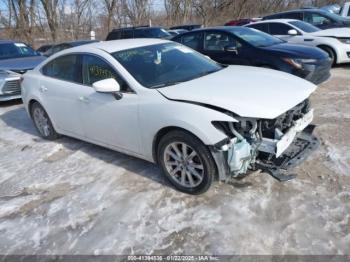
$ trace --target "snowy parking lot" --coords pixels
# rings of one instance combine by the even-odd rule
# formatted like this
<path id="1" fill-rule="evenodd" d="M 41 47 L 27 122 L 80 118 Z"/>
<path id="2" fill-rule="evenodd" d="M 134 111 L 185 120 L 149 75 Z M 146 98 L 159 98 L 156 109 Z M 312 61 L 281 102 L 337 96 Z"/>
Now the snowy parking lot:
<path id="1" fill-rule="evenodd" d="M 234 181 L 228 184 L 216 183 L 208 193 L 200 196 L 190 196 L 178 192 L 166 183 L 157 167 L 147 162 L 67 137 L 52 142 L 41 140 L 20 101 L 0 104 L 0 254 L 222 254 L 350 254 L 350 66 L 333 68 L 331 80 L 321 86 L 312 97 L 316 117 L 314 123 L 318 125 L 316 132 L 321 141 L 321 147 L 303 164 L 294 171 L 298 174 L 297 179 L 282 184 L 265 173 L 256 172 L 243 179 Z"/>

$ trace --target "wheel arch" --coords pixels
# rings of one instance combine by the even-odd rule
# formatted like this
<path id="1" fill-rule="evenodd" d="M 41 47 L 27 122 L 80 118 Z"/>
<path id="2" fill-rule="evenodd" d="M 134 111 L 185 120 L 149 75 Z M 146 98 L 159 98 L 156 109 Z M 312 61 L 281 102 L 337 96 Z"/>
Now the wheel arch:
<path id="1" fill-rule="evenodd" d="M 330 45 L 326 44 L 320 44 L 316 46 L 326 52 L 324 49 L 324 48 L 328 48 L 329 49 L 333 52 L 334 56 L 334 63 L 336 64 L 338 61 L 338 54 L 336 49 Z"/>
<path id="2" fill-rule="evenodd" d="M 158 164 L 158 156 L 157 158 L 158 147 L 161 140 L 165 135 L 173 131 L 182 131 L 187 133 L 195 137 L 199 140 L 205 145 L 205 143 L 197 136 L 190 131 L 184 128 L 179 127 L 175 126 L 166 126 L 168 127 L 164 127 L 159 130 L 154 137 L 152 144 L 152 153 L 153 159 L 156 164 Z"/>
<path id="3" fill-rule="evenodd" d="M 32 107 L 34 104 L 35 103 L 39 103 L 41 105 L 39 101 L 35 99 L 30 99 L 28 103 L 28 112 L 31 118 L 32 116 Z"/>

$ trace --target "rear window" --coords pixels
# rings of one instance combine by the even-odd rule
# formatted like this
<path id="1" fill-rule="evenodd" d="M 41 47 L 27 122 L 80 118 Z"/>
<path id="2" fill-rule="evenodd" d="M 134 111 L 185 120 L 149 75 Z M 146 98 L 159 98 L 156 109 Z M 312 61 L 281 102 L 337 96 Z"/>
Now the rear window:
<path id="1" fill-rule="evenodd" d="M 256 29 L 266 33 L 269 33 L 268 26 L 268 24 L 266 23 L 263 23 L 259 24 L 252 24 L 248 26 L 248 27 Z"/>
<path id="2" fill-rule="evenodd" d="M 107 41 L 112 40 L 116 40 L 121 38 L 121 31 L 119 30 L 117 31 L 113 31 L 109 33 L 106 39 Z"/>
<path id="3" fill-rule="evenodd" d="M 62 80 L 78 83 L 82 83 L 82 78 L 81 67 L 80 56 L 76 55 L 65 55 L 67 56 L 62 56 L 55 59 L 51 61 L 42 68 L 42 74 L 46 76 L 56 78 Z"/>

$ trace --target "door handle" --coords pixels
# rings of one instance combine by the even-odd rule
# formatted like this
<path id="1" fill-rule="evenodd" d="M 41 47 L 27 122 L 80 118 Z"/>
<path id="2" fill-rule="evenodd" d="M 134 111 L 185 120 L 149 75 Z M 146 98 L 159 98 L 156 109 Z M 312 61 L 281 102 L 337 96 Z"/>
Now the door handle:
<path id="1" fill-rule="evenodd" d="M 48 90 L 45 86 L 41 86 L 40 88 L 40 92 L 43 92 L 41 93 L 48 91 Z"/>
<path id="2" fill-rule="evenodd" d="M 79 101 L 86 103 L 90 102 L 89 101 L 89 99 L 87 97 L 81 96 L 77 99 L 79 99 Z"/>

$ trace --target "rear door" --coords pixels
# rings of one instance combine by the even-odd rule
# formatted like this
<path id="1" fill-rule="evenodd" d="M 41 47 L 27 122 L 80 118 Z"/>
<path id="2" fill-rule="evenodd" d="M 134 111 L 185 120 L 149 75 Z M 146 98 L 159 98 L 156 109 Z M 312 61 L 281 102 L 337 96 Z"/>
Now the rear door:
<path id="1" fill-rule="evenodd" d="M 66 132 L 66 133 L 81 137 L 84 133 L 82 128 L 80 114 L 80 108 L 79 110 L 82 89 L 81 58 L 79 54 L 73 54 L 71 55 L 66 55 L 58 57 L 47 64 L 41 70 L 43 75 L 41 79 L 39 89 L 41 93 L 43 106 L 54 123 L 55 127 Z"/>

